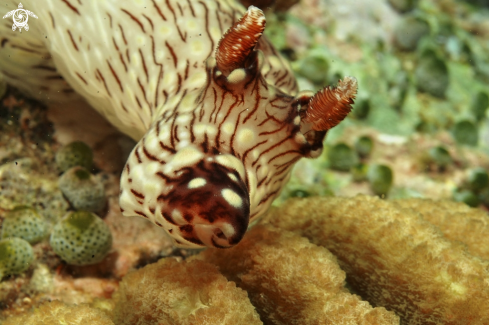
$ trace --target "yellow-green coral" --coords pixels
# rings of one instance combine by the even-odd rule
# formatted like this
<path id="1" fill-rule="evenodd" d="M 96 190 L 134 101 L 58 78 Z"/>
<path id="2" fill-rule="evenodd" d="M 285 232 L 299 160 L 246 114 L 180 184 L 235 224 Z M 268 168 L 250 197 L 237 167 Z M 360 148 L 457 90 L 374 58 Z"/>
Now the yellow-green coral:
<path id="1" fill-rule="evenodd" d="M 6 320 L 2 325 L 66 325 L 115 325 L 108 316 L 98 309 L 92 308 L 86 305 L 70 306 L 58 301 L 51 301 L 43 304 L 29 313 L 22 315 L 11 317 Z"/>
<path id="2" fill-rule="evenodd" d="M 227 281 L 225 277 L 219 273 L 216 267 L 203 261 L 181 262 L 168 258 L 147 266 L 125 276 L 115 297 L 114 321 L 117 325 L 184 324 L 219 324 L 226 325 L 245 324 L 249 325 L 262 324 L 258 315 L 249 300 L 246 292 L 236 287 L 235 283 Z"/>
<path id="3" fill-rule="evenodd" d="M 338 265 L 335 257 L 325 248 L 316 246 L 305 239 L 291 233 L 268 226 L 259 225 L 252 229 L 238 246 L 226 250 L 208 249 L 196 257 L 218 266 L 220 271 L 230 280 L 234 281 L 250 295 L 251 301 L 258 311 L 264 324 L 317 324 L 362 324 L 366 325 L 399 324 L 399 317 L 383 308 L 372 308 L 369 303 L 350 293 L 344 288 L 345 274 Z"/>
<path id="4" fill-rule="evenodd" d="M 420 213 L 411 208 L 405 208 L 393 202 L 385 201 L 375 197 L 358 196 L 354 198 L 317 198 L 291 200 L 282 207 L 268 216 L 269 222 L 280 228 L 290 230 L 307 237 L 313 242 L 327 248 L 337 256 L 340 265 L 347 274 L 349 284 L 374 306 L 383 306 L 396 312 L 405 324 L 489 324 L 489 261 L 468 254 L 463 246 L 444 237 L 440 230 L 423 218 Z"/>

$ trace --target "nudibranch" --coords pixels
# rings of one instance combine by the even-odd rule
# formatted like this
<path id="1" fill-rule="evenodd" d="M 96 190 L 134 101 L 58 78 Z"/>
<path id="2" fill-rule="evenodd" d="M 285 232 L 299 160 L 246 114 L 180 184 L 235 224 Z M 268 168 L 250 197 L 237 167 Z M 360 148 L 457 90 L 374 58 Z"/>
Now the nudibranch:
<path id="1" fill-rule="evenodd" d="M 316 92 L 297 92 L 297 84 L 289 66 L 263 34 L 266 23 L 263 11 L 251 5 L 247 11 L 234 1 L 190 0 L 184 1 L 164 0 L 117 1 L 75 0 L 24 1 L 24 6 L 38 15 L 39 19 L 33 23 L 28 33 L 16 34 L 2 26 L 1 33 L 2 61 L 0 69 L 10 82 L 36 96 L 38 91 L 58 96 L 60 91 L 72 97 L 68 84 L 119 129 L 139 141 L 132 151 L 121 176 L 120 205 L 124 216 L 140 216 L 163 228 L 179 246 L 196 248 L 206 246 L 224 248 L 233 246 L 241 240 L 250 224 L 266 211 L 289 178 L 290 171 L 295 162 L 302 157 L 314 158 L 320 155 L 326 132 L 343 120 L 350 111 L 357 88 L 357 79 L 348 76 L 338 82 L 337 87 L 328 87 Z M 30 70 L 27 83 L 19 81 L 18 73 L 27 66 Z M 24 59 L 14 58 L 21 53 Z M 43 81 L 33 76 L 43 76 Z M 47 81 L 54 80 L 51 87 Z"/>

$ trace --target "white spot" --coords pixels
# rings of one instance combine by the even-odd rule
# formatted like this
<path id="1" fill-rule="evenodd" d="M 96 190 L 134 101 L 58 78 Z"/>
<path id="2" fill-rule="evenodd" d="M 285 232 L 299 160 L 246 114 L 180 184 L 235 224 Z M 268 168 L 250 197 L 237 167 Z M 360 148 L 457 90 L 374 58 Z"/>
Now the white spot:
<path id="1" fill-rule="evenodd" d="M 245 173 L 245 169 L 242 162 L 237 158 L 232 155 L 226 154 L 224 155 L 220 155 L 216 157 L 216 161 L 220 164 L 224 166 L 235 170 L 239 173 L 243 180 Z"/>
<path id="2" fill-rule="evenodd" d="M 231 205 L 236 208 L 238 208 L 242 206 L 242 199 L 238 194 L 233 191 L 229 189 L 223 189 L 221 192 L 221 194 L 226 201 Z"/>
<path id="3" fill-rule="evenodd" d="M 253 141 L 255 137 L 255 133 L 252 129 L 244 128 L 239 131 L 237 135 L 237 140 L 239 144 L 251 144 Z"/>
<path id="4" fill-rule="evenodd" d="M 164 166 L 164 173 L 169 174 L 176 170 L 181 168 L 185 166 L 195 165 L 203 156 L 202 152 L 193 147 L 189 146 L 181 149 L 177 151 L 173 158 L 169 163 Z"/>
<path id="5" fill-rule="evenodd" d="M 307 141 L 305 137 L 302 133 L 298 132 L 297 132 L 294 138 L 297 143 L 302 144 L 306 143 Z"/>
<path id="6" fill-rule="evenodd" d="M 206 180 L 203 178 L 193 178 L 188 184 L 188 188 L 192 189 L 204 186 L 206 184 Z"/>
<path id="7" fill-rule="evenodd" d="M 235 182 L 238 182 L 238 178 L 233 174 L 231 173 L 229 173 L 227 174 L 229 178 Z"/>
<path id="8" fill-rule="evenodd" d="M 301 121 L 301 120 L 300 116 L 296 116 L 294 119 L 294 121 L 293 121 L 295 125 L 299 125 Z"/>
<path id="9" fill-rule="evenodd" d="M 232 134 L 234 131 L 234 124 L 230 122 L 227 122 L 223 124 L 222 129 L 224 132 L 224 133 L 228 134 Z"/>
<path id="10" fill-rule="evenodd" d="M 245 70 L 240 68 L 241 69 L 236 69 L 231 72 L 228 76 L 227 79 L 229 83 L 236 83 L 241 82 L 245 79 L 246 75 L 246 74 Z"/>

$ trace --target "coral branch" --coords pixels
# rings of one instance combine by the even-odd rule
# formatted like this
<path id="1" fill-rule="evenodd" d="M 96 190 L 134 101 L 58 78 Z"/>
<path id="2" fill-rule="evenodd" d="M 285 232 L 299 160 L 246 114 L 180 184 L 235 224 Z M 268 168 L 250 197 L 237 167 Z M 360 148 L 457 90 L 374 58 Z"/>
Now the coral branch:
<path id="1" fill-rule="evenodd" d="M 263 11 L 256 7 L 250 6 L 248 10 L 239 21 L 234 24 L 224 35 L 219 42 L 216 53 L 217 68 L 227 77 L 233 70 L 244 67 L 246 60 L 255 47 L 265 28 L 266 22 Z"/>
<path id="2" fill-rule="evenodd" d="M 304 112 L 304 116 L 303 121 L 312 124 L 312 129 L 316 131 L 325 131 L 330 129 L 339 124 L 347 115 L 351 111 L 351 107 L 357 91 L 357 80 L 353 77 L 346 77 L 342 80 L 339 80 L 338 87 L 326 87 L 315 94 L 311 99 L 308 106 Z"/>

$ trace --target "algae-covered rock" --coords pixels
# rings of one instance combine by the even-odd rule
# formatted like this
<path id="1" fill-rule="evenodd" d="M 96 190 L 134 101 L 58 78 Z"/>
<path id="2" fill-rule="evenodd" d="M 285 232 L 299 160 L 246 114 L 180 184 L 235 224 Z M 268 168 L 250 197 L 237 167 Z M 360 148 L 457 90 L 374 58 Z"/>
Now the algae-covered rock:
<path id="1" fill-rule="evenodd" d="M 104 221 L 92 213 L 84 211 L 69 212 L 59 223 L 54 226 L 50 239 L 50 243 L 54 251 L 58 255 L 69 264 L 76 265 L 86 265 L 98 263 L 105 257 L 111 248 L 112 244 L 112 235 L 109 228 Z"/>
<path id="2" fill-rule="evenodd" d="M 355 149 L 359 156 L 363 158 L 369 156 L 373 148 L 373 141 L 371 137 L 367 136 L 361 136 L 355 143 Z"/>
<path id="3" fill-rule="evenodd" d="M 428 93 L 436 97 L 443 98 L 445 97 L 445 93 L 449 85 L 449 73 L 447 65 L 444 60 L 439 57 L 433 50 L 425 50 L 420 57 L 415 70 L 416 84 L 419 91 Z"/>
<path id="4" fill-rule="evenodd" d="M 431 148 L 428 150 L 428 154 L 430 161 L 437 165 L 440 169 L 444 169 L 445 168 L 449 165 L 453 163 L 453 160 L 450 154 L 446 148 L 442 146 L 438 146 Z"/>
<path id="5" fill-rule="evenodd" d="M 59 169 L 63 172 L 71 168 L 76 166 L 80 166 L 90 170 L 92 166 L 93 162 L 93 153 L 91 149 L 88 145 L 83 142 L 79 141 L 75 141 L 59 149 L 56 154 L 55 159 Z"/>
<path id="6" fill-rule="evenodd" d="M 476 146 L 478 142 L 478 129 L 476 125 L 472 122 L 468 120 L 463 120 L 456 123 L 453 128 L 452 132 L 455 139 L 459 144 L 467 145 L 472 146 Z"/>
<path id="7" fill-rule="evenodd" d="M 100 211 L 105 206 L 106 202 L 105 192 L 103 183 L 101 182 L 85 168 L 77 166 L 66 171 L 59 179 L 58 185 L 60 189 L 75 209 L 96 212 Z"/>
<path id="8" fill-rule="evenodd" d="M 35 209 L 25 206 L 21 206 L 15 208 L 7 213 L 2 225 L 1 239 L 12 237 L 16 237 L 21 238 L 32 244 L 36 243 L 43 239 L 46 235 L 47 227 L 45 220 Z"/>
<path id="9" fill-rule="evenodd" d="M 358 162 L 358 158 L 354 150 L 348 145 L 343 143 L 339 143 L 331 148 L 328 152 L 328 159 L 330 164 L 330 168 L 340 171 L 348 171 Z"/>
<path id="10" fill-rule="evenodd" d="M 367 175 L 368 180 L 371 186 L 372 190 L 375 194 L 380 196 L 387 195 L 393 183 L 393 173 L 391 168 L 385 165 L 376 164 L 369 167 Z"/>
<path id="11" fill-rule="evenodd" d="M 457 202 L 462 202 L 466 204 L 471 207 L 477 207 L 480 203 L 480 201 L 478 197 L 473 191 L 465 189 L 454 191 L 453 200 Z"/>
<path id="12" fill-rule="evenodd" d="M 31 245 L 26 241 L 20 238 L 8 238 L 0 241 L 0 279 L 4 276 L 8 275 L 12 275 L 19 274 L 27 270 L 34 259 L 33 251 Z"/>
<path id="13" fill-rule="evenodd" d="M 430 26 L 425 20 L 418 17 L 408 16 L 399 21 L 394 32 L 395 42 L 399 49 L 406 51 L 413 51 L 416 49 L 421 38 L 429 34 L 430 30 Z"/>

